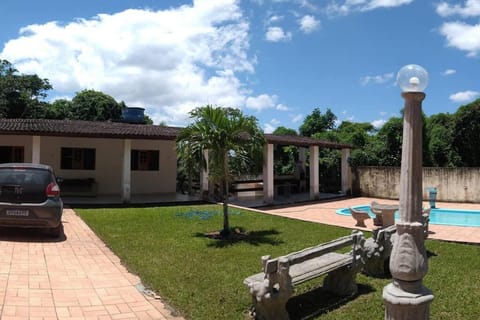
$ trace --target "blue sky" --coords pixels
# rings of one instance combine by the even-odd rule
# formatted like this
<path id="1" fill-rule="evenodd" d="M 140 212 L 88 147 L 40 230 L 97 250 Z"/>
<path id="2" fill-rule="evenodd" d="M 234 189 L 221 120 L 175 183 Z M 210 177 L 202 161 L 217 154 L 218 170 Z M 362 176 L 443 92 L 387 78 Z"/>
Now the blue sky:
<path id="1" fill-rule="evenodd" d="M 50 80 L 54 88 L 48 99 L 69 98 L 82 89 L 95 89 L 106 93 L 132 107 L 144 107 L 155 123 L 185 126 L 188 122 L 188 111 L 195 107 L 210 104 L 241 108 L 246 114 L 255 116 L 264 130 L 269 133 L 279 126 L 297 129 L 316 106 L 323 112 L 329 107 L 341 121 L 369 122 L 379 126 L 393 116 L 399 116 L 403 103 L 399 89 L 395 84 L 396 73 L 404 65 L 414 63 L 425 67 L 431 76 L 422 109 L 428 115 L 444 112 L 454 113 L 458 107 L 480 98 L 480 0 L 447 1 L 401 0 L 209 0 L 183 1 L 157 0 L 75 1 L 53 0 L 1 0 L 2 28 L 0 32 L 0 58 L 9 60 L 22 73 L 35 73 Z"/>

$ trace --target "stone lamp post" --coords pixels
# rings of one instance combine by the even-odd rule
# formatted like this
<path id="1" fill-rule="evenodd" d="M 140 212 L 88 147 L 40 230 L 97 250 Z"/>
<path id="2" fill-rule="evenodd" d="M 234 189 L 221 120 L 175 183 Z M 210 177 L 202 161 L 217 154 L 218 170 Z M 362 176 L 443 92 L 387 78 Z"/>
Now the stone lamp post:
<path id="1" fill-rule="evenodd" d="M 405 100 L 404 111 L 403 136 L 400 187 L 400 220 L 397 224 L 397 236 L 392 249 L 390 260 L 390 269 L 393 279 L 392 283 L 383 288 L 383 296 L 385 307 L 385 319 L 392 320 L 412 320 L 429 319 L 429 306 L 434 297 L 431 291 L 422 285 L 422 280 L 428 270 L 426 253 L 424 245 L 424 240 L 422 218 L 422 121 L 421 104 L 425 97 L 423 91 L 428 83 L 428 73 L 419 65 L 406 65 L 398 72 L 397 81 L 402 90 L 402 96 Z"/>

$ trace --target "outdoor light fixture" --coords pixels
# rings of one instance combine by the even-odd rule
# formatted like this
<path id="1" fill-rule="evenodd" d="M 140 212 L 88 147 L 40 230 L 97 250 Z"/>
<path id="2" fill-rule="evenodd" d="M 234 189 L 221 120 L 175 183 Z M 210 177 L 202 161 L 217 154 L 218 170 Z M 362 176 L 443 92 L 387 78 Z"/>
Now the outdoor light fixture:
<path id="1" fill-rule="evenodd" d="M 410 64 L 405 66 L 400 69 L 397 75 L 397 85 L 401 88 L 403 92 L 423 92 L 427 86 L 429 78 L 428 77 L 428 73 L 423 67 L 414 64 Z"/>
<path id="2" fill-rule="evenodd" d="M 423 67 L 412 64 L 402 67 L 397 75 L 397 83 L 402 90 L 402 96 L 405 101 L 403 116 L 403 131 L 402 154 L 400 177 L 399 211 L 400 219 L 396 224 L 396 236 L 392 249 L 389 266 L 392 277 L 392 283 L 383 288 L 383 296 L 385 307 L 385 320 L 422 320 L 429 319 L 429 305 L 434 298 L 433 294 L 428 288 L 424 287 L 422 281 L 428 270 L 428 261 L 424 244 L 424 222 L 422 218 L 423 202 L 422 181 L 422 102 L 426 96 L 423 91 L 428 85 L 428 73 Z"/>

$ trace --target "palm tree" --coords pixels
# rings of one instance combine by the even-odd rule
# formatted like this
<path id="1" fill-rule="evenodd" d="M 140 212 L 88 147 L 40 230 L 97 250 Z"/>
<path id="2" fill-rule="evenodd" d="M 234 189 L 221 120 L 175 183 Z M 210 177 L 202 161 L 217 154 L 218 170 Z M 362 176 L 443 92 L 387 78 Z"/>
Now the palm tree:
<path id="1" fill-rule="evenodd" d="M 194 109 L 189 113 L 194 122 L 182 130 L 177 139 L 177 148 L 180 152 L 187 151 L 192 159 L 201 159 L 200 163 L 202 168 L 208 168 L 210 181 L 219 185 L 223 202 L 223 225 L 222 236 L 229 236 L 230 230 L 228 212 L 228 205 L 229 183 L 233 174 L 230 163 L 233 159 L 237 162 L 236 168 L 247 168 L 254 165 L 255 161 L 261 153 L 265 142 L 265 138 L 256 118 L 251 116 L 245 116 L 240 110 L 232 108 L 215 107 L 210 105 Z M 204 156 L 204 151 L 208 151 L 208 164 Z"/>
<path id="2" fill-rule="evenodd" d="M 193 180 L 195 176 L 198 177 L 200 176 L 201 167 L 202 155 L 199 150 L 194 150 L 194 146 L 187 141 L 183 140 L 176 143 L 176 149 L 178 160 L 177 162 L 178 166 L 178 174 L 182 179 L 180 186 L 179 186 L 183 193 L 185 186 L 185 182 L 187 185 L 187 191 L 189 195 L 193 195 Z"/>

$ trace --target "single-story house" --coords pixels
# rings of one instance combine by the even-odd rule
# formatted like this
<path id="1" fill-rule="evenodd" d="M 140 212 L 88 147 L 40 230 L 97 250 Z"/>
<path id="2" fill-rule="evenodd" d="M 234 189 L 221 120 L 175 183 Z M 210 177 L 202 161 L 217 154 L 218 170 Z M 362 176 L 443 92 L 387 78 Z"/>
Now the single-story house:
<path id="1" fill-rule="evenodd" d="M 65 179 L 65 188 L 69 183 L 78 184 L 89 183 L 89 192 L 99 196 L 119 196 L 122 202 L 129 203 L 133 195 L 175 194 L 177 182 L 177 160 L 175 140 L 181 128 L 174 127 L 116 122 L 99 122 L 68 120 L 28 119 L 0 119 L 0 162 L 24 162 L 43 163 L 52 166 L 58 176 Z M 323 141 L 317 139 L 295 136 L 282 136 L 266 134 L 267 143 L 264 149 L 265 163 L 263 171 L 263 186 L 265 203 L 272 202 L 274 194 L 273 159 L 273 148 L 274 144 L 294 145 L 309 149 L 312 162 L 318 161 L 319 147 L 342 149 L 342 191 L 351 190 L 350 170 L 347 161 L 351 146 Z M 310 197 L 315 200 L 319 195 L 318 166 L 310 166 Z M 208 188 L 208 183 L 203 179 L 201 188 Z M 78 192 L 86 191 L 78 189 Z"/>

